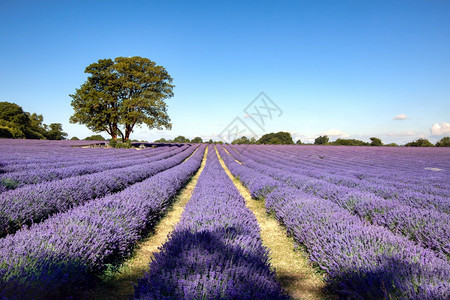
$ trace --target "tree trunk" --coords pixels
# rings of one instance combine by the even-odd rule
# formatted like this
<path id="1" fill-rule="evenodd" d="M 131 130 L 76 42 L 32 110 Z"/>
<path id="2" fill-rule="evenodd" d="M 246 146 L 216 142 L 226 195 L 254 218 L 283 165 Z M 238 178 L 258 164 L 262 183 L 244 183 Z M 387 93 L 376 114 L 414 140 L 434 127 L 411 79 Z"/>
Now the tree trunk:
<path id="1" fill-rule="evenodd" d="M 107 127 L 106 129 L 107 133 L 111 135 L 111 138 L 115 141 L 117 141 L 117 124 L 110 124 L 108 125 L 109 129 L 109 131 Z"/>
<path id="2" fill-rule="evenodd" d="M 134 124 L 132 125 L 126 125 L 125 128 L 125 133 L 124 142 L 128 141 L 134 126 Z"/>

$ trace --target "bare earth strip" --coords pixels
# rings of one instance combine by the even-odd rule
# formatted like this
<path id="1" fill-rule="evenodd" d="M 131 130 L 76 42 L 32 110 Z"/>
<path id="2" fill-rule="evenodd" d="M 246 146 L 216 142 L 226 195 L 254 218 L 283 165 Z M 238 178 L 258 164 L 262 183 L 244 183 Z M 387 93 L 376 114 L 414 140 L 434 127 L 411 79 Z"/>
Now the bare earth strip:
<path id="1" fill-rule="evenodd" d="M 315 272 L 308 259 L 306 253 L 300 250 L 294 252 L 294 243 L 293 239 L 288 237 L 284 228 L 279 224 L 275 218 L 268 215 L 265 208 L 264 201 L 252 199 L 250 193 L 241 183 L 238 179 L 234 177 L 224 163 L 216 149 L 221 164 L 227 174 L 233 181 L 236 187 L 245 199 L 248 208 L 254 213 L 261 228 L 261 237 L 264 246 L 270 249 L 270 260 L 271 266 L 275 269 L 277 277 L 281 283 L 283 287 L 293 299 L 323 299 L 328 298 L 323 291 L 325 284 L 321 275 Z"/>
<path id="2" fill-rule="evenodd" d="M 143 277 L 148 270 L 149 264 L 153 258 L 155 253 L 159 252 L 158 248 L 162 246 L 167 240 L 168 235 L 172 232 L 176 224 L 180 221 L 181 215 L 185 206 L 190 199 L 194 188 L 202 171 L 206 163 L 208 148 L 206 148 L 201 165 L 199 169 L 186 186 L 178 195 L 175 199 L 171 207 L 155 228 L 152 234 L 143 240 L 135 251 L 134 255 L 130 259 L 125 262 L 118 272 L 114 273 L 112 277 L 107 280 L 104 285 L 100 286 L 86 297 L 90 299 L 128 299 L 134 295 L 134 288 L 133 284 L 136 285 L 139 279 Z"/>

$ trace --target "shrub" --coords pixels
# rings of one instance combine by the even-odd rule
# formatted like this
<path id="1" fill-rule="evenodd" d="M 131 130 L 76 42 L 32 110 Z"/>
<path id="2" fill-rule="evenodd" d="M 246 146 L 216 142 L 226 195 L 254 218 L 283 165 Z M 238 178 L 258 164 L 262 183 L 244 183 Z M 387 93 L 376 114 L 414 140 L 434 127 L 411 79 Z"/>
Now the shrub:
<path id="1" fill-rule="evenodd" d="M 439 147 L 450 147 L 450 137 L 444 137 L 436 143 L 436 146 Z"/>
<path id="2" fill-rule="evenodd" d="M 374 137 L 372 137 L 370 138 L 371 142 L 370 145 L 373 146 L 381 146 L 383 145 L 382 141 L 378 138 Z"/>
<path id="3" fill-rule="evenodd" d="M 320 137 L 316 138 L 314 144 L 319 145 L 323 145 L 328 143 L 329 141 L 329 137 L 326 135 L 322 136 L 318 136 Z"/>
<path id="4" fill-rule="evenodd" d="M 433 147 L 434 145 L 426 139 L 420 138 L 412 142 L 405 144 L 405 146 L 414 147 Z"/>
<path id="5" fill-rule="evenodd" d="M 101 135 L 97 134 L 99 135 L 93 135 L 85 138 L 84 140 L 99 141 L 105 141 L 105 138 Z"/>

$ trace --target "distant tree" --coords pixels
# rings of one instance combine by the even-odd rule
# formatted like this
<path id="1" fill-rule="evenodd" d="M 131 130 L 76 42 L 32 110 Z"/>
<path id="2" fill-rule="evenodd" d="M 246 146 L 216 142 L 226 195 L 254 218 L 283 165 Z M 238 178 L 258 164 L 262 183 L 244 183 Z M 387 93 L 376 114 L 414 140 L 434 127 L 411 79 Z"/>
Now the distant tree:
<path id="1" fill-rule="evenodd" d="M 439 147 L 450 147 L 450 137 L 443 137 L 442 139 L 437 142 L 436 141 L 436 146 Z"/>
<path id="2" fill-rule="evenodd" d="M 420 138 L 412 142 L 405 144 L 405 146 L 416 147 L 432 147 L 434 146 L 429 140 L 422 138 Z"/>
<path id="3" fill-rule="evenodd" d="M 371 140 L 371 144 L 369 145 L 374 146 L 382 146 L 383 144 L 381 140 L 381 139 L 375 137 L 371 137 L 370 140 Z"/>
<path id="4" fill-rule="evenodd" d="M 49 129 L 46 135 L 49 140 L 65 140 L 68 135 L 68 134 L 63 131 L 62 128 L 62 124 L 58 123 L 52 123 L 49 125 Z"/>
<path id="5" fill-rule="evenodd" d="M 386 146 L 392 147 L 396 147 L 399 145 L 395 143 L 390 143 L 385 145 Z"/>
<path id="6" fill-rule="evenodd" d="M 250 144 L 250 140 L 245 136 L 241 136 L 243 137 L 236 139 L 231 143 L 234 144 L 239 144 L 237 145 L 244 144 Z"/>
<path id="7" fill-rule="evenodd" d="M 203 143 L 203 141 L 201 137 L 196 137 L 192 139 L 191 142 L 192 143 Z"/>
<path id="8" fill-rule="evenodd" d="M 99 132 L 106 131 L 115 141 L 119 133 L 123 142 L 129 139 L 131 133 L 136 125 L 140 126 L 144 124 L 151 129 L 171 129 L 170 119 L 167 113 L 167 106 L 164 100 L 173 96 L 173 90 L 172 79 L 165 68 L 146 58 L 137 57 L 118 57 L 114 59 L 101 59 L 87 67 L 84 72 L 90 74 L 85 83 L 70 96 L 72 99 L 71 104 L 75 112 L 70 118 L 70 122 L 84 124 L 92 131 Z"/>
<path id="9" fill-rule="evenodd" d="M 314 144 L 317 145 L 323 145 L 328 143 L 329 141 L 329 137 L 326 135 L 322 136 L 318 136 L 320 137 L 316 138 Z"/>
<path id="10" fill-rule="evenodd" d="M 101 135 L 94 135 L 84 138 L 84 140 L 99 141 L 106 141 L 106 139 Z"/>
<path id="11" fill-rule="evenodd" d="M 172 142 L 177 143 L 190 143 L 190 140 L 183 136 L 178 136 L 172 140 L 174 141 Z"/>
<path id="12" fill-rule="evenodd" d="M 0 126 L 2 130 L 1 136 L 16 138 L 39 139 L 51 139 L 68 136 L 62 131 L 62 125 L 59 123 L 54 123 L 49 126 L 43 123 L 43 116 L 35 113 L 30 114 L 29 112 L 25 112 L 20 106 L 14 103 L 6 102 L 0 102 Z M 57 134 L 57 130 L 59 130 L 59 137 Z"/>
<path id="13" fill-rule="evenodd" d="M 298 145 L 302 145 L 302 143 L 300 139 L 296 141 L 297 146 Z"/>
<path id="14" fill-rule="evenodd" d="M 337 140 L 329 144 L 336 145 L 353 146 L 366 146 L 371 145 L 368 143 L 360 140 L 354 139 L 344 139 L 338 138 Z"/>
<path id="15" fill-rule="evenodd" d="M 258 140 L 258 144 L 294 144 L 291 134 L 287 132 L 279 132 L 275 133 L 271 133 L 265 134 Z"/>
<path id="16" fill-rule="evenodd" d="M 71 140 L 79 140 L 79 138 L 75 136 L 70 139 Z"/>
<path id="17" fill-rule="evenodd" d="M 167 140 L 164 138 L 160 138 L 160 139 L 153 141 L 156 143 L 169 143 L 173 142 L 171 140 Z"/>
<path id="18" fill-rule="evenodd" d="M 207 143 L 210 144 L 214 143 L 212 139 L 209 139 Z"/>
<path id="19" fill-rule="evenodd" d="M 26 113 L 29 117 L 30 121 L 30 125 L 32 129 L 35 133 L 40 139 L 45 138 L 50 139 L 48 136 L 48 131 L 49 129 L 47 125 L 43 123 L 44 119 L 42 115 L 34 113 L 30 114 L 31 113 Z"/>
<path id="20" fill-rule="evenodd" d="M 7 135 L 11 135 L 15 138 L 31 138 L 29 131 L 29 129 L 31 126 L 31 122 L 28 115 L 23 111 L 22 107 L 14 103 L 6 102 L 0 102 L 0 125 L 4 128 L 3 132 Z"/>

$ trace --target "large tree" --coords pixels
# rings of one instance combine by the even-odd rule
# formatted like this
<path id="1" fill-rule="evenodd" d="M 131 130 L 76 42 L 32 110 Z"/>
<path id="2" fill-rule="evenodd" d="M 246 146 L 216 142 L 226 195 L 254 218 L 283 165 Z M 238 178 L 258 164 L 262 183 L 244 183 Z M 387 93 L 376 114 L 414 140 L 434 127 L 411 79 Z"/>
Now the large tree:
<path id="1" fill-rule="evenodd" d="M 74 94 L 69 96 L 72 98 L 71 104 L 75 111 L 69 122 L 84 124 L 91 130 L 95 132 L 106 131 L 115 141 L 119 134 L 124 142 L 128 140 L 135 126 L 145 124 L 151 129 L 171 129 L 170 119 L 167 113 L 167 106 L 164 100 L 173 96 L 173 80 L 165 69 L 149 59 L 140 57 L 118 57 L 114 59 L 102 59 L 86 68 L 85 73 L 90 74 L 87 79 Z"/>

